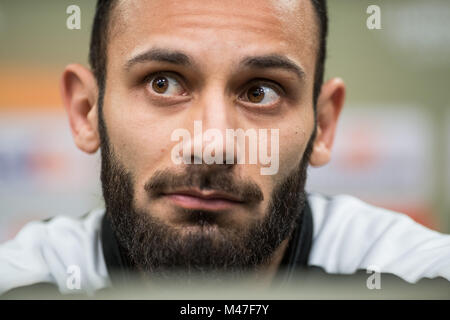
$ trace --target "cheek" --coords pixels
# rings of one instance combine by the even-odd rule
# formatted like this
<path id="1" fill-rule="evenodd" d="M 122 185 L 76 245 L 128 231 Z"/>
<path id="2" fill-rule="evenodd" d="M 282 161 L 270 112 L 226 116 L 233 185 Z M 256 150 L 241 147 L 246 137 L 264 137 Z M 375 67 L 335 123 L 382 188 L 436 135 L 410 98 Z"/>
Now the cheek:
<path id="1" fill-rule="evenodd" d="M 306 147 L 307 138 L 307 134 L 305 128 L 298 128 L 294 130 L 290 130 L 283 135 L 280 135 L 280 172 L 286 174 L 292 171 L 298 164 L 301 161 L 303 153 Z"/>
<path id="2" fill-rule="evenodd" d="M 151 175 L 151 171 L 163 162 L 170 161 L 170 152 L 171 144 L 170 137 L 173 130 L 170 123 L 154 115 L 150 112 L 145 112 L 145 108 L 136 104 L 136 101 L 131 101 L 116 95 L 111 95 L 109 101 L 114 101 L 114 104 L 109 104 L 105 111 L 105 120 L 111 145 L 113 146 L 115 154 L 123 165 L 133 174 L 138 184 Z"/>
<path id="3" fill-rule="evenodd" d="M 292 117 L 293 121 L 286 123 L 284 127 L 280 128 L 280 137 L 279 141 L 280 149 L 280 168 L 279 172 L 281 177 L 285 177 L 298 167 L 303 157 L 314 127 L 314 116 L 311 105 L 311 111 L 308 109 L 303 109 L 309 111 L 302 112 L 302 116 Z"/>
<path id="4" fill-rule="evenodd" d="M 313 115 L 305 114 L 301 117 L 293 118 L 290 119 L 296 119 L 296 121 L 290 121 L 279 126 L 279 145 L 278 172 L 273 175 L 261 175 L 260 170 L 261 166 L 249 166 L 242 168 L 246 171 L 242 175 L 253 178 L 261 188 L 265 196 L 264 207 L 267 207 L 269 203 L 271 195 L 276 185 L 282 182 L 295 170 L 297 170 L 302 159 L 313 130 Z M 294 123 L 298 123 L 300 125 L 295 125 Z"/>

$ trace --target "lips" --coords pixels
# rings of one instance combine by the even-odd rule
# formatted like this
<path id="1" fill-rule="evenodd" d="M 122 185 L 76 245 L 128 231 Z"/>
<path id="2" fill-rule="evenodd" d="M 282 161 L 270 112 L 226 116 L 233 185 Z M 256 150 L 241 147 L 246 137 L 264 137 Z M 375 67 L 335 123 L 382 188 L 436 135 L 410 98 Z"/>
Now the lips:
<path id="1" fill-rule="evenodd" d="M 187 209 L 208 210 L 212 211 L 229 209 L 236 205 L 240 205 L 244 203 L 243 199 L 241 199 L 230 194 L 218 191 L 213 190 L 203 191 L 192 189 L 188 190 L 179 190 L 172 192 L 164 193 L 163 196 L 167 198 L 171 201 L 176 205 Z"/>

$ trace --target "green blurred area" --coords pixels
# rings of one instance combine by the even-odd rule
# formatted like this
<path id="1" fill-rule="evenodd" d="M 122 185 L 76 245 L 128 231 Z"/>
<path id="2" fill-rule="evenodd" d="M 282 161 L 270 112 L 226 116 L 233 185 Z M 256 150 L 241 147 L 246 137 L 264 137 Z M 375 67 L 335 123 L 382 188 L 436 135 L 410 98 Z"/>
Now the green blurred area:
<path id="1" fill-rule="evenodd" d="M 77 1 L 64 0 L 60 1 L 48 0 L 35 1 L 31 0 L 22 0 L 16 1 L 0 0 L 0 40 L 2 44 L 0 50 L 0 62 L 5 63 L 16 63 L 25 62 L 29 64 L 38 64 L 46 66 L 62 66 L 71 62 L 78 62 L 87 63 L 90 32 L 95 9 L 95 1 L 91 0 Z M 81 12 L 81 30 L 69 30 L 66 26 L 67 17 L 66 8 L 73 4 L 79 5 Z"/>
<path id="2" fill-rule="evenodd" d="M 440 224 L 444 226 L 442 230 L 450 230 L 450 203 L 448 199 L 447 168 L 448 129 L 447 109 L 450 105 L 449 85 L 450 65 L 450 1 L 441 1 L 399 0 L 395 1 L 359 0 L 330 0 L 329 6 L 330 27 L 326 71 L 326 78 L 338 76 L 344 79 L 348 87 L 346 108 L 362 108 L 370 105 L 385 106 L 420 106 L 426 109 L 433 118 L 435 133 L 432 158 L 434 171 L 430 173 L 430 178 L 435 182 L 433 204 L 440 217 Z M 22 0 L 16 1 L 0 0 L 0 64 L 32 64 L 60 68 L 71 62 L 80 62 L 87 64 L 89 39 L 95 4 L 93 0 L 72 1 L 68 0 Z M 73 3 L 81 7 L 81 30 L 67 30 L 66 25 L 66 8 Z M 382 30 L 370 30 L 366 27 L 367 7 L 374 4 L 381 7 Z M 386 117 L 389 117 L 389 109 L 386 109 Z"/>

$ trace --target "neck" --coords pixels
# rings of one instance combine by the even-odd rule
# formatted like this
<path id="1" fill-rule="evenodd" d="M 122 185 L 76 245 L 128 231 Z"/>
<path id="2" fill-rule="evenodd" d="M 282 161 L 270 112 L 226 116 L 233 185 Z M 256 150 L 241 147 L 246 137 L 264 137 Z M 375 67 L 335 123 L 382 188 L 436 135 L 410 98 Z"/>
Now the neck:
<path id="1" fill-rule="evenodd" d="M 259 267 L 256 271 L 254 275 L 251 280 L 255 282 L 259 285 L 263 287 L 269 287 L 272 283 L 281 265 L 282 259 L 286 252 L 289 243 L 290 237 L 289 237 L 283 241 L 275 251 L 272 256 L 270 260 L 265 264 Z"/>

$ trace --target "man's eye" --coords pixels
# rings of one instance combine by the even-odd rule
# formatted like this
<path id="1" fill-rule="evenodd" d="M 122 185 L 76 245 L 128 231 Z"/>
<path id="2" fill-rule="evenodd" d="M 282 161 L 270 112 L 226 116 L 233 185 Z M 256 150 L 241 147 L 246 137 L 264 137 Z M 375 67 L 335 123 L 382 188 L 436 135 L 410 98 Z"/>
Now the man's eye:
<path id="1" fill-rule="evenodd" d="M 244 94 L 244 100 L 256 104 L 267 105 L 275 103 L 279 98 L 280 96 L 274 89 L 268 86 L 262 85 L 255 85 L 246 90 Z"/>
<path id="2" fill-rule="evenodd" d="M 150 78 L 149 84 L 150 90 L 159 95 L 170 96 L 182 95 L 184 92 L 184 90 L 180 83 L 173 77 L 165 75 L 158 75 Z"/>

